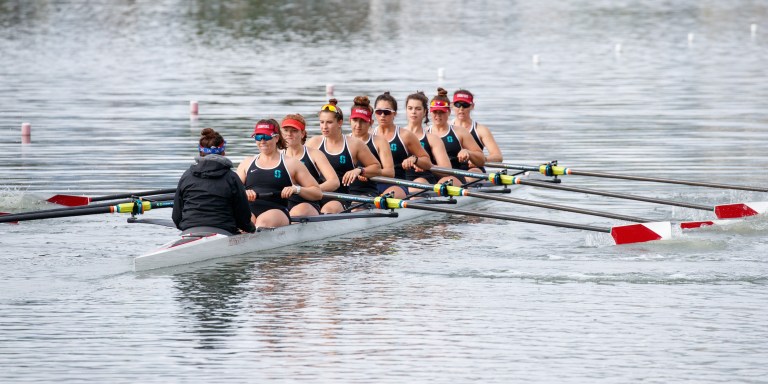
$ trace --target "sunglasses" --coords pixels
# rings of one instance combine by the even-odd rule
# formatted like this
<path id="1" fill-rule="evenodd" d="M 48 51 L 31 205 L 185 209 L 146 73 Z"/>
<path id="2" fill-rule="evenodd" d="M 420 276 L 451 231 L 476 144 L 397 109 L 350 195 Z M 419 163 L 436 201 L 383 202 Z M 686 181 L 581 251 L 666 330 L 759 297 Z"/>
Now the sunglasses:
<path id="1" fill-rule="evenodd" d="M 394 113 L 394 111 L 390 109 L 376 109 L 374 112 L 376 113 L 374 114 L 388 116 Z"/>
<path id="2" fill-rule="evenodd" d="M 340 113 L 339 109 L 336 106 L 332 104 L 326 104 L 321 107 L 321 111 L 330 111 L 336 113 Z"/>
<path id="3" fill-rule="evenodd" d="M 472 106 L 471 105 L 470 103 L 461 101 L 454 102 L 454 104 L 455 108 L 460 108 L 467 109 Z"/>
<path id="4" fill-rule="evenodd" d="M 257 134 L 254 136 L 254 140 L 258 142 L 259 141 L 269 141 L 273 139 L 274 135 L 266 134 Z"/>

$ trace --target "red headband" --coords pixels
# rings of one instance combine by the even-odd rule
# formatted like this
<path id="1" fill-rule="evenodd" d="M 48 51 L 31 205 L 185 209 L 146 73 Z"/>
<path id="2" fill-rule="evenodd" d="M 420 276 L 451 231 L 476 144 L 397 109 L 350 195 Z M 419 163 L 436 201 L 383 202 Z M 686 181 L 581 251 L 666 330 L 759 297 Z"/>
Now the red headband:
<path id="1" fill-rule="evenodd" d="M 458 92 L 453 94 L 453 103 L 461 101 L 470 103 L 471 105 L 473 102 L 473 97 L 469 94 L 462 92 Z"/>
<path id="2" fill-rule="evenodd" d="M 269 135 L 274 134 L 278 132 L 278 128 L 273 125 L 273 124 L 266 122 L 260 122 L 262 123 L 257 123 L 254 130 L 252 135 L 250 136 L 254 136 L 257 134 L 267 134 Z"/>
<path id="3" fill-rule="evenodd" d="M 292 127 L 300 130 L 303 131 L 305 130 L 305 124 L 298 120 L 290 118 L 287 118 L 282 121 L 281 126 L 284 127 Z"/>

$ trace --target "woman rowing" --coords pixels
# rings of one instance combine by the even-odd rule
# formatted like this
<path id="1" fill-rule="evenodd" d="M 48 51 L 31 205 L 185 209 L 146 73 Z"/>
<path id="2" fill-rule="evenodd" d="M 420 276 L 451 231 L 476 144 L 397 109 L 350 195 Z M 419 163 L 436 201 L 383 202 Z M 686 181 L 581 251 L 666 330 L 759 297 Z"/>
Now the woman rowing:
<path id="1" fill-rule="evenodd" d="M 406 112 L 408 125 L 404 128 L 413 133 L 418 138 L 421 145 L 429 155 L 431 164 L 447 168 L 451 168 L 450 160 L 446 152 L 444 144 L 440 138 L 433 134 L 428 132 L 423 125 L 429 123 L 427 112 L 429 100 L 423 92 L 419 91 L 408 96 L 406 100 Z M 406 179 L 418 182 L 434 184 L 438 182 L 437 178 L 432 172 L 426 171 L 418 167 L 412 169 L 406 170 Z M 412 189 L 411 192 L 419 191 L 416 189 Z"/>
<path id="2" fill-rule="evenodd" d="M 381 165 L 365 144 L 358 139 L 346 136 L 342 134 L 343 112 L 338 108 L 336 99 L 331 99 L 321 109 L 318 115 L 322 135 L 313 137 L 307 141 L 307 146 L 318 149 L 324 153 L 334 169 L 341 184 L 336 192 L 349 193 L 348 186 L 360 176 L 371 177 L 381 175 Z M 320 213 L 338 213 L 346 209 L 348 203 L 335 200 L 323 199 Z"/>
<path id="3" fill-rule="evenodd" d="M 282 119 L 280 133 L 287 147 L 282 152 L 285 157 L 296 159 L 306 166 L 309 172 L 319 183 L 320 191 L 329 192 L 334 191 L 339 188 L 340 183 L 335 171 L 324 154 L 315 148 L 310 148 L 304 145 L 307 139 L 306 122 L 303 116 L 299 114 L 289 114 Z M 290 196 L 288 204 L 290 217 L 299 216 L 311 216 L 318 215 L 320 211 L 320 205 L 318 201 L 311 201 L 299 196 Z"/>
<path id="4" fill-rule="evenodd" d="M 478 172 L 482 171 L 478 168 L 470 168 L 469 163 L 476 167 L 482 167 L 485 163 L 485 156 L 480 148 L 466 129 L 455 129 L 447 123 L 450 115 L 450 101 L 447 96 L 448 92 L 444 88 L 440 87 L 437 95 L 432 98 L 429 109 L 432 116 L 433 124 L 429 131 L 442 139 L 447 153 L 451 162 L 451 167 L 455 169 L 468 170 Z M 455 177 L 454 182 L 464 182 L 464 177 Z"/>
<path id="5" fill-rule="evenodd" d="M 418 167 L 423 170 L 429 170 L 432 165 L 428 154 L 421 145 L 417 136 L 408 130 L 404 130 L 394 124 L 397 113 L 397 101 L 388 91 L 377 97 L 374 110 L 378 124 L 373 135 L 383 137 L 388 143 L 395 168 L 395 178 L 406 179 L 406 171 Z M 383 185 L 379 187 L 379 192 L 394 193 L 395 198 L 404 198 L 409 192 L 407 187 Z"/>
<path id="6" fill-rule="evenodd" d="M 177 228 L 185 233 L 204 232 L 212 232 L 230 235 L 240 232 L 254 232 L 255 228 L 252 222 L 245 190 L 236 173 L 231 170 L 233 163 L 225 156 L 226 142 L 220 134 L 211 128 L 206 128 L 201 131 L 201 137 L 198 144 L 199 155 L 193 165 L 183 174 L 178 183 L 173 206 L 172 219 Z"/>
<path id="7" fill-rule="evenodd" d="M 278 149 L 285 149 L 285 144 L 280 134 L 279 124 L 273 119 L 263 119 L 256 124 L 253 135 L 259 150 L 259 155 L 248 157 L 241 162 L 237 169 L 237 173 L 245 187 L 252 215 L 252 219 L 257 227 L 277 227 L 290 225 L 290 216 L 288 208 L 288 199 L 292 196 L 296 195 L 308 200 L 316 201 L 322 199 L 322 192 L 317 182 L 303 164 L 298 160 L 291 158 L 286 158 Z M 259 194 L 270 193 L 274 194 L 268 197 L 260 197 Z"/>
<path id="8" fill-rule="evenodd" d="M 499 162 L 503 161 L 503 155 L 493 135 L 488 127 L 484 125 L 472 120 L 471 113 L 474 109 L 474 101 L 473 94 L 469 91 L 465 89 L 460 89 L 453 93 L 453 102 L 452 107 L 456 117 L 451 125 L 455 128 L 458 127 L 467 129 L 481 150 L 488 149 L 488 154 L 484 161 Z M 484 171 L 481 166 L 481 170 Z"/>
<path id="9" fill-rule="evenodd" d="M 348 135 L 363 141 L 382 166 L 381 176 L 394 177 L 395 173 L 393 160 L 389 145 L 383 137 L 373 135 L 370 130 L 373 113 L 373 109 L 370 105 L 370 99 L 366 96 L 358 96 L 354 98 L 353 105 L 350 116 L 350 121 L 351 133 Z M 369 180 L 363 176 L 359 176 L 349 187 L 349 192 L 353 194 L 372 196 L 376 196 L 380 194 L 378 183 Z"/>

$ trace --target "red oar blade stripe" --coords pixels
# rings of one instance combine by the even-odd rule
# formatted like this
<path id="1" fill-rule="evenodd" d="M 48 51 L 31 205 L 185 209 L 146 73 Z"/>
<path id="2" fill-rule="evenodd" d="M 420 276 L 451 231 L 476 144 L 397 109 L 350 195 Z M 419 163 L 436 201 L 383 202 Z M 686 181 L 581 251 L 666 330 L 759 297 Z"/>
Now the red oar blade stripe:
<path id="1" fill-rule="evenodd" d="M 60 195 L 55 195 L 50 198 L 46 201 L 53 203 L 66 206 L 82 206 L 90 204 L 90 198 L 85 196 Z"/>
<path id="2" fill-rule="evenodd" d="M 680 225 L 680 229 L 693 229 L 705 227 L 710 226 L 719 226 L 730 225 L 738 223 L 743 222 L 743 220 L 709 220 L 707 221 L 703 221 L 681 222 Z"/>
<path id="3" fill-rule="evenodd" d="M 715 206 L 715 214 L 720 219 L 726 219 L 739 218 L 757 215 L 768 211 L 768 202 L 750 202 L 748 203 L 744 203 L 728 204 Z"/>
<path id="4" fill-rule="evenodd" d="M 715 221 L 695 221 L 693 222 L 681 222 L 680 224 L 680 228 L 683 229 L 694 229 L 709 226 L 715 225 Z"/>
<path id="5" fill-rule="evenodd" d="M 671 222 L 652 222 L 650 223 L 642 223 L 619 226 L 611 228 L 611 234 L 616 244 L 627 244 L 669 239 L 671 238 Z"/>

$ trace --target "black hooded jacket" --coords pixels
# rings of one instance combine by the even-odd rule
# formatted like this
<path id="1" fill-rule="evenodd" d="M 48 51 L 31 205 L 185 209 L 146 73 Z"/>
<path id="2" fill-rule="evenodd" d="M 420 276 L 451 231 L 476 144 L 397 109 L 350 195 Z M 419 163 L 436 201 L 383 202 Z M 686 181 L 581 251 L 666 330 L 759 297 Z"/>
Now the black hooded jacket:
<path id="1" fill-rule="evenodd" d="M 189 228 L 205 226 L 220 228 L 234 234 L 239 232 L 238 228 L 248 232 L 255 232 L 255 226 L 250 220 L 251 214 L 243 185 L 236 173 L 231 170 L 233 163 L 224 156 L 211 154 L 204 157 L 195 157 L 196 162 L 180 178 L 175 196 L 172 217 L 176 227 L 183 231 Z"/>

